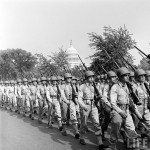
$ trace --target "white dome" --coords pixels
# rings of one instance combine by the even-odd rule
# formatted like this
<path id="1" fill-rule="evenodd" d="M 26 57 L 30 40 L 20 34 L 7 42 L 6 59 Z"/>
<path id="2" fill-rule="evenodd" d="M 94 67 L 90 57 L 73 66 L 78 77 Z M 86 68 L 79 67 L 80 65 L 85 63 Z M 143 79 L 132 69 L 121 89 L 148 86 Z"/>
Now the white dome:
<path id="1" fill-rule="evenodd" d="M 77 50 L 71 45 L 70 48 L 68 48 L 66 52 L 69 54 L 78 54 Z"/>
<path id="2" fill-rule="evenodd" d="M 72 46 L 72 41 L 70 42 L 70 46 L 66 51 L 66 52 L 68 55 L 68 62 L 71 68 L 76 67 L 74 66 L 79 66 L 81 63 L 78 57 L 78 53 L 76 49 Z"/>

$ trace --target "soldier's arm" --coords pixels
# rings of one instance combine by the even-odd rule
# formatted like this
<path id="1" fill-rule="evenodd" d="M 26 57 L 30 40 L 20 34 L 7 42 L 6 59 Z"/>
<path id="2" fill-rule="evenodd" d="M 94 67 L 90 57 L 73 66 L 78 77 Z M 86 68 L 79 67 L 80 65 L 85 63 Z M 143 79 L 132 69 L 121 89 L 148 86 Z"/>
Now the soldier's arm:
<path id="1" fill-rule="evenodd" d="M 86 106 L 83 101 L 83 92 L 84 86 L 82 84 L 79 89 L 78 97 L 78 101 L 79 105 L 83 108 L 86 108 Z"/>
<path id="2" fill-rule="evenodd" d="M 37 99 L 40 99 L 41 101 L 42 98 L 40 94 L 40 90 L 37 90 L 36 95 Z"/>
<path id="3" fill-rule="evenodd" d="M 70 103 L 67 99 L 65 95 L 64 90 L 61 90 L 61 100 L 68 104 Z"/>
<path id="4" fill-rule="evenodd" d="M 52 99 L 50 97 L 50 88 L 49 86 L 46 90 L 46 97 L 49 102 L 52 103 Z"/>
<path id="5" fill-rule="evenodd" d="M 112 107 L 116 112 L 121 113 L 122 111 L 117 105 L 117 97 L 118 93 L 117 95 L 118 91 L 118 88 L 116 83 L 115 85 L 113 85 L 110 91 L 110 102 L 112 106 Z"/>
<path id="6" fill-rule="evenodd" d="M 111 105 L 109 99 L 109 94 L 108 96 L 109 92 L 109 87 L 105 87 L 103 91 L 102 102 L 103 102 L 111 107 Z"/>

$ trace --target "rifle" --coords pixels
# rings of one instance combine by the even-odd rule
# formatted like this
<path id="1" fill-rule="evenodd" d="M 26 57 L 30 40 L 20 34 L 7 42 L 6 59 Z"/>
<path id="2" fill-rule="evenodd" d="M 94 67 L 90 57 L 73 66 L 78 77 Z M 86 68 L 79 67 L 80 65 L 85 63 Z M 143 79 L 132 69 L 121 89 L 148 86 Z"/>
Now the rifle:
<path id="1" fill-rule="evenodd" d="M 148 109 L 150 109 L 150 90 L 147 83 L 144 82 L 144 85 L 146 89 L 149 96 L 148 100 L 148 104 L 147 105 Z"/>
<path id="2" fill-rule="evenodd" d="M 85 64 L 82 60 L 80 56 L 78 55 L 80 54 L 77 54 L 79 59 L 80 59 L 80 60 L 82 64 L 86 71 L 87 69 L 88 71 L 88 69 Z"/>
<path id="3" fill-rule="evenodd" d="M 102 70 L 107 74 L 108 73 L 103 66 L 102 64 L 101 66 Z"/>
<path id="4" fill-rule="evenodd" d="M 135 73 L 135 69 L 136 70 L 134 66 L 127 61 L 120 53 L 119 51 L 118 53 L 125 63 L 129 65 L 127 66 L 130 66 Z"/>
<path id="5" fill-rule="evenodd" d="M 150 59 L 150 55 L 146 55 L 143 51 L 138 48 L 139 47 L 134 46 L 134 48 L 135 48 L 145 56 L 149 59 Z"/>
<path id="6" fill-rule="evenodd" d="M 108 58 L 114 62 L 118 69 L 119 67 L 120 69 L 120 67 L 114 59 L 115 58 L 111 57 L 105 49 L 104 47 L 103 51 L 104 50 Z"/>

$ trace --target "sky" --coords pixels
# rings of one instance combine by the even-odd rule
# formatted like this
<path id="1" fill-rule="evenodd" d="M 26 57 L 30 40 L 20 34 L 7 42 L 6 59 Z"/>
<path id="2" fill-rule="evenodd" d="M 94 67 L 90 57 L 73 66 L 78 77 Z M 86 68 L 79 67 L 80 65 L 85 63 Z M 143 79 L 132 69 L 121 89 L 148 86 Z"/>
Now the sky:
<path id="1" fill-rule="evenodd" d="M 73 45 L 77 50 L 79 54 L 84 60 L 87 64 L 91 61 L 87 59 L 84 59 L 91 55 L 96 51 L 92 50 L 89 45 L 90 43 L 88 33 L 94 32 L 98 34 L 103 34 L 103 26 L 110 26 L 116 29 L 125 25 L 129 32 L 133 34 L 132 37 L 137 42 L 137 46 L 148 55 L 150 51 L 150 0 L 0 0 L 0 50 L 4 50 L 10 48 L 20 48 L 30 52 L 34 54 L 37 53 L 41 53 L 45 55 L 45 56 L 50 55 L 61 47 L 65 50 L 69 48 L 71 39 Z M 134 49 L 130 51 L 135 60 L 135 64 L 138 64 L 141 58 L 140 54 Z"/>

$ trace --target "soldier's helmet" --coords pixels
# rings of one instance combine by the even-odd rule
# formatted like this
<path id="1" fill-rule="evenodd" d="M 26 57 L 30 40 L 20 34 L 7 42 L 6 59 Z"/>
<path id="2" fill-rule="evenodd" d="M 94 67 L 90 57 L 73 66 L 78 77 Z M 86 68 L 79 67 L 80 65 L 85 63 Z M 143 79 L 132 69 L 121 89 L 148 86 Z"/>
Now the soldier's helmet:
<path id="1" fill-rule="evenodd" d="M 146 76 L 150 76 L 150 70 L 146 70 L 145 73 L 146 71 Z"/>
<path id="2" fill-rule="evenodd" d="M 109 71 L 107 74 L 108 78 L 115 77 L 117 77 L 116 73 L 113 71 Z"/>
<path id="3" fill-rule="evenodd" d="M 23 81 L 21 79 L 17 79 L 17 83 L 21 83 Z"/>
<path id="4" fill-rule="evenodd" d="M 64 78 L 72 78 L 72 75 L 69 73 L 65 73 Z"/>
<path id="5" fill-rule="evenodd" d="M 47 81 L 47 78 L 45 77 L 41 77 L 41 81 Z"/>
<path id="6" fill-rule="evenodd" d="M 23 82 L 27 82 L 29 81 L 25 78 L 23 78 Z"/>
<path id="7" fill-rule="evenodd" d="M 142 69 L 137 69 L 135 72 L 136 77 L 137 76 L 146 75 L 146 72 Z"/>
<path id="8" fill-rule="evenodd" d="M 128 74 L 129 75 L 130 74 L 129 70 L 125 67 L 122 67 L 117 70 L 117 75 L 120 76 L 127 75 Z"/>
<path id="9" fill-rule="evenodd" d="M 93 72 L 91 71 L 86 71 L 85 74 L 86 79 L 88 77 L 95 76 Z"/>
<path id="10" fill-rule="evenodd" d="M 8 84 L 10 82 L 6 81 L 5 80 L 5 84 Z"/>
<path id="11" fill-rule="evenodd" d="M 136 76 L 134 75 L 136 74 L 132 71 L 131 71 L 129 76 L 132 77 Z"/>
<path id="12" fill-rule="evenodd" d="M 15 83 L 14 80 L 11 80 L 10 83 L 13 84 Z"/>
<path id="13" fill-rule="evenodd" d="M 78 79 L 74 76 L 72 76 L 72 80 L 76 80 Z"/>
<path id="14" fill-rule="evenodd" d="M 57 81 L 59 79 L 55 76 L 51 76 L 51 81 Z"/>
<path id="15" fill-rule="evenodd" d="M 31 82 L 32 81 L 33 82 L 37 82 L 37 78 L 32 78 Z"/>

